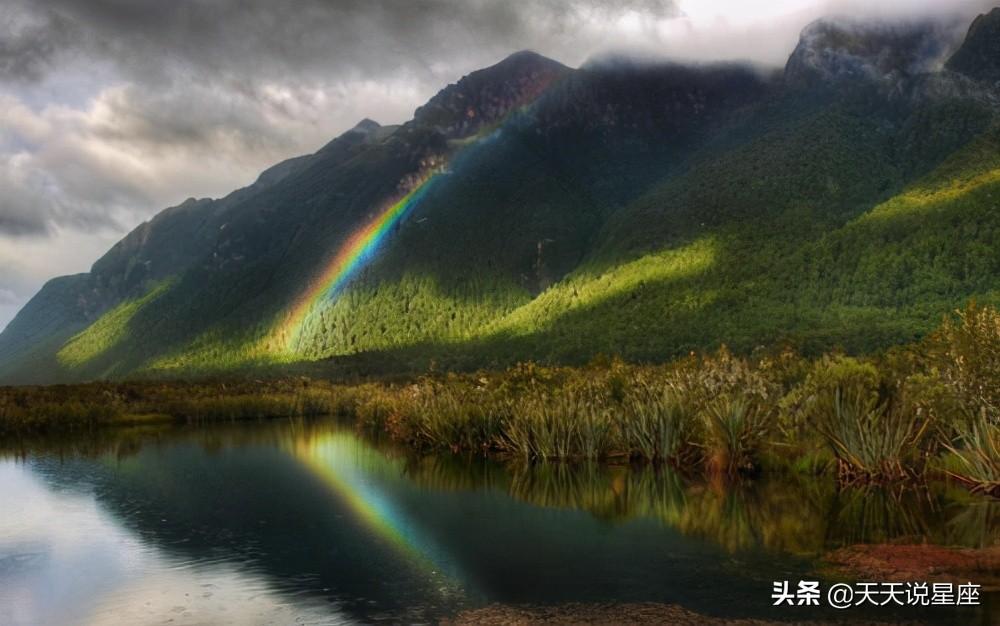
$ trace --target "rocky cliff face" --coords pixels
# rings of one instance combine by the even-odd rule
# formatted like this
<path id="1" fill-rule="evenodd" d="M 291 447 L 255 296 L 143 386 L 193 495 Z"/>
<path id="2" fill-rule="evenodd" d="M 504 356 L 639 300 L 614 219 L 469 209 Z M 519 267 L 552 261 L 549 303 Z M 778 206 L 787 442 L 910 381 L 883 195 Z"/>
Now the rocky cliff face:
<path id="1" fill-rule="evenodd" d="M 523 51 L 510 56 L 496 65 L 467 75 L 455 84 L 449 85 L 416 111 L 413 122 L 418 125 L 432 128 L 451 139 L 470 136 L 483 127 L 491 125 L 501 120 L 512 111 L 534 100 L 554 82 L 570 73 L 570 69 L 559 63 L 530 51 Z"/>
<path id="2" fill-rule="evenodd" d="M 950 27 L 938 22 L 918 22 L 898 24 L 865 23 L 846 18 L 818 20 L 802 31 L 799 43 L 786 65 L 786 80 L 793 85 L 835 84 L 845 81 L 870 81 L 880 83 L 889 83 L 939 69 L 954 44 Z"/>
<path id="3" fill-rule="evenodd" d="M 995 83 L 1000 81 L 1000 8 L 995 8 L 989 13 L 978 17 L 971 26 L 964 42 L 948 62 L 947 68 L 975 79 Z"/>

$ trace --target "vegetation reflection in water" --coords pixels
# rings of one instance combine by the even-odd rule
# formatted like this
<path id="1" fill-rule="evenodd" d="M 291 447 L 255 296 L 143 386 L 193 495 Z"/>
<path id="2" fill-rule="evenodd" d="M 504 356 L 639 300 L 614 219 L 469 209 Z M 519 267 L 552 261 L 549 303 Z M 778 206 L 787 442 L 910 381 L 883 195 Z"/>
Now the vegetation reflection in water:
<path id="1" fill-rule="evenodd" d="M 979 547 L 1000 545 L 999 503 L 939 482 L 920 490 L 838 488 L 834 476 L 774 475 L 764 480 L 716 483 L 690 478 L 652 464 L 528 463 L 449 454 L 423 455 L 361 436 L 336 422 L 301 420 L 176 428 L 165 426 L 106 431 L 104 439 L 81 440 L 60 451 L 53 440 L 48 449 L 19 450 L 15 455 L 59 487 L 89 476 L 101 507 L 156 548 L 183 563 L 251 563 L 251 574 L 295 602 L 301 597 L 335 602 L 338 609 L 359 619 L 429 620 L 483 602 L 652 601 L 675 603 L 703 613 L 721 609 L 690 586 L 707 576 L 732 589 L 733 605 L 761 617 L 768 617 L 767 583 L 777 574 L 821 576 L 819 558 L 838 548 L 867 542 Z"/>
<path id="2" fill-rule="evenodd" d="M 493 464 L 476 462 L 477 471 L 469 471 L 469 463 L 444 456 L 413 459 L 407 466 L 408 474 L 419 483 L 435 489 L 495 488 L 533 505 L 584 510 L 606 521 L 619 522 L 641 518 L 654 519 L 687 535 L 709 541 L 729 552 L 761 549 L 811 557 L 822 555 L 825 551 L 854 544 L 905 541 L 980 548 L 1000 544 L 1000 501 L 972 496 L 963 489 L 939 483 L 917 489 L 878 486 L 839 489 L 833 477 L 784 476 L 774 479 L 722 484 L 688 480 L 671 470 L 646 464 L 613 466 L 590 463 Z"/>
<path id="3" fill-rule="evenodd" d="M 842 546 L 864 543 L 910 541 L 979 548 L 1000 544 L 1000 500 L 978 496 L 942 481 L 911 488 L 899 485 L 839 488 L 834 477 L 792 473 L 738 482 L 717 482 L 688 478 L 666 467 L 647 464 L 557 463 L 506 462 L 453 454 L 416 454 L 392 444 L 381 444 L 332 421 L 298 419 L 265 425 L 236 424 L 194 428 L 144 427 L 114 430 L 61 445 L 57 440 L 6 450 L 5 455 L 23 458 L 31 450 L 48 454 L 97 456 L 115 465 L 150 446 L 168 445 L 179 440 L 193 440 L 210 452 L 251 445 L 270 445 L 284 449 L 348 505 L 356 517 L 415 566 L 459 578 L 439 545 L 407 520 L 381 484 L 404 481 L 432 491 L 496 491 L 534 506 L 579 510 L 611 523 L 641 518 L 656 520 L 685 534 L 707 540 L 731 552 L 757 548 L 809 556 Z"/>

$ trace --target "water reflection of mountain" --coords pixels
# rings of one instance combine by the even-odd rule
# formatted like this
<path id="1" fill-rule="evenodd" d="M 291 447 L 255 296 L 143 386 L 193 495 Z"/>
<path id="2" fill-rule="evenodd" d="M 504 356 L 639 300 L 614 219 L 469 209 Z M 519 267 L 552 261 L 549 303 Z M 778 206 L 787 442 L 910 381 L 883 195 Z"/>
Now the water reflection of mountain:
<path id="1" fill-rule="evenodd" d="M 192 441 L 144 447 L 125 458 L 104 457 L 98 462 L 83 460 L 36 463 L 33 467 L 62 488 L 74 484 L 93 491 L 94 497 L 117 521 L 180 565 L 225 563 L 238 567 L 245 575 L 264 579 L 293 603 L 299 598 L 330 600 L 340 611 L 366 621 L 382 617 L 424 619 L 455 603 L 449 595 L 455 593 L 432 573 L 408 567 L 391 547 L 380 541 L 335 498 L 331 498 L 324 483 L 285 448 L 263 440 L 236 447 L 215 440 L 208 449 Z"/>
<path id="2" fill-rule="evenodd" d="M 720 611 L 715 590 L 725 584 L 728 605 L 746 614 L 767 615 L 770 580 L 809 572 L 808 558 L 840 545 L 898 540 L 970 545 L 999 541 L 991 517 L 997 508 L 949 490 L 896 493 L 881 490 L 838 492 L 831 482 L 819 480 L 773 481 L 726 487 L 686 482 L 673 473 L 650 468 L 583 465 L 505 466 L 496 462 L 439 457 L 412 458 L 375 448 L 346 431 L 328 426 L 288 423 L 175 431 L 113 442 L 97 460 L 38 461 L 33 465 L 52 485 L 92 488 L 96 499 L 125 526 L 178 562 L 230 563 L 265 579 L 286 597 L 329 601 L 358 619 L 427 620 L 461 606 L 488 601 L 546 603 L 583 600 L 658 601 L 680 604 L 706 614 Z"/>

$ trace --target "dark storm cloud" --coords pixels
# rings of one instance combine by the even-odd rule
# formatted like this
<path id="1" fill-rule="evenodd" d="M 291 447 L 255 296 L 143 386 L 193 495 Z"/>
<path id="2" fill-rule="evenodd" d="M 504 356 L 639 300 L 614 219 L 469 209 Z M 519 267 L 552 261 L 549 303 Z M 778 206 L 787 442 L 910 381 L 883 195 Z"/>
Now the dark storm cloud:
<path id="1" fill-rule="evenodd" d="M 393 0 L 0 0 L 0 288 L 23 299 L 52 275 L 82 271 L 122 233 L 162 209 L 190 197 L 218 196 L 253 181 L 259 172 L 281 159 L 313 151 L 366 116 L 384 123 L 403 122 L 436 91 L 470 71 L 487 66 L 520 49 L 533 49 L 572 66 L 608 49 L 646 48 L 651 54 L 698 60 L 744 58 L 771 65 L 782 65 L 804 25 L 825 13 L 841 11 L 854 15 L 882 6 L 893 14 L 949 10 L 971 0 L 771 0 Z M 0 327 L 14 310 L 0 302 Z"/>
<path id="2" fill-rule="evenodd" d="M 30 237 L 46 235 L 56 226 L 88 231 L 119 226 L 108 209 L 135 198 L 115 198 L 122 190 L 92 184 L 99 167 L 87 166 L 81 167 L 68 161 L 76 157 L 68 154 L 63 157 L 64 162 L 61 166 L 57 155 L 49 155 L 44 157 L 25 158 L 0 163 L 0 234 Z M 51 177 L 44 167 L 47 161 L 50 168 L 63 170 L 59 178 Z M 106 177 L 96 176 L 103 183 Z"/>
<path id="3" fill-rule="evenodd" d="M 22 236 L 46 234 L 53 225 L 88 230 L 130 224 L 190 195 L 218 195 L 252 180 L 254 174 L 273 162 L 314 149 L 364 116 L 399 122 L 434 91 L 468 71 L 496 61 L 519 48 L 562 42 L 568 47 L 579 47 L 582 28 L 611 21 L 631 11 L 659 18 L 677 14 L 671 0 L 529 0 L 518 2 L 491 0 L 179 0 L 7 0 L 0 9 L 0 109 L 0 158 L 0 179 L 6 198 L 0 200 L 0 234 Z M 65 98 L 71 81 L 83 95 L 68 103 L 46 101 L 53 96 Z"/>
<path id="4" fill-rule="evenodd" d="M 186 146 L 201 146 L 218 148 L 223 141 L 233 142 L 246 151 L 277 144 L 288 143 L 285 147 L 292 148 L 294 143 L 281 132 L 281 128 L 268 123 L 261 110 L 269 108 L 267 95 L 251 89 L 219 90 L 200 85 L 154 90 L 132 84 L 116 91 L 104 100 L 107 116 L 94 127 L 95 135 L 102 140 L 135 145 L 141 142 L 147 150 L 165 150 Z M 277 108 L 283 118 L 295 115 L 278 102 L 272 108 Z"/>
<path id="5" fill-rule="evenodd" d="M 143 81 L 162 80 L 178 67 L 213 77 L 256 75 L 260 77 L 353 73 L 374 76 L 396 71 L 422 71 L 440 61 L 442 53 L 476 56 L 523 45 L 574 33 L 582 22 L 613 19 L 631 10 L 659 18 L 677 14 L 672 0 L 526 0 L 515 2 L 485 0 L 237 0 L 164 2 L 156 0 L 50 0 L 15 4 L 23 25 L 0 50 L 0 68 L 9 76 L 36 77 L 60 59 L 80 54 L 113 61 L 132 77 Z"/>
<path id="6" fill-rule="evenodd" d="M 48 218 L 52 213 L 47 210 L 39 210 L 39 194 L 21 174 L 16 164 L 0 163 L 0 223 L 0 233 L 4 233 L 19 236 L 41 235 L 47 233 L 49 226 Z"/>
<path id="7" fill-rule="evenodd" d="M 0 201 L 0 231 L 15 236 L 44 234 L 49 229 L 44 216 L 33 207 L 8 196 Z"/>
<path id="8" fill-rule="evenodd" d="M 41 78 L 50 66 L 57 52 L 65 48 L 73 40 L 71 23 L 57 14 L 25 10 L 24 6 L 15 2 L 0 8 L 0 77 L 9 79 L 34 80 Z"/>

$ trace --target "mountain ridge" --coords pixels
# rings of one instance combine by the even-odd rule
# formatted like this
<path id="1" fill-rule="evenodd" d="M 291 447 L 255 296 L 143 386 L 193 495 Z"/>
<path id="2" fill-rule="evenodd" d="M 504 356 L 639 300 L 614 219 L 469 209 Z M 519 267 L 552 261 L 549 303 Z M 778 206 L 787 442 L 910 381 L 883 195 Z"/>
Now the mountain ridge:
<path id="1" fill-rule="evenodd" d="M 996 82 L 1000 81 L 1000 6 L 986 14 L 982 14 L 976 18 L 970 27 L 963 44 L 949 60 L 947 65 L 948 69 L 967 75 L 975 79 Z"/>
<path id="2" fill-rule="evenodd" d="M 190 199 L 133 230 L 84 274 L 50 281 L 0 335 L 0 381 L 27 382 L 146 375 L 178 375 L 342 362 L 373 370 L 421 369 L 434 362 L 455 367 L 492 366 L 527 358 L 566 362 L 614 352 L 631 359 L 656 360 L 725 343 L 742 350 L 786 341 L 808 351 L 836 347 L 862 352 L 913 339 L 966 297 L 995 298 L 1000 270 L 982 256 L 997 228 L 990 168 L 968 191 L 926 202 L 947 207 L 915 221 L 900 210 L 942 170 L 957 181 L 981 166 L 996 140 L 997 106 L 954 80 L 969 45 L 977 50 L 985 17 L 951 57 L 940 28 L 924 25 L 882 26 L 845 37 L 842 22 L 818 22 L 808 27 L 780 77 L 735 64 L 690 67 L 671 63 L 597 64 L 574 70 L 531 52 L 516 53 L 441 90 L 400 127 L 383 127 L 367 118 L 313 154 L 290 159 L 265 170 L 252 185 L 219 199 Z M 366 228 L 389 224 L 332 292 L 311 288 Z M 280 333 L 294 305 L 304 311 L 292 350 Z M 417 189 L 421 197 L 385 223 L 385 215 Z M 893 280 L 856 264 L 874 255 Z M 320 295 L 306 309 L 299 304 L 309 289 Z M 944 244 L 940 236 L 962 231 L 961 242 Z"/>

